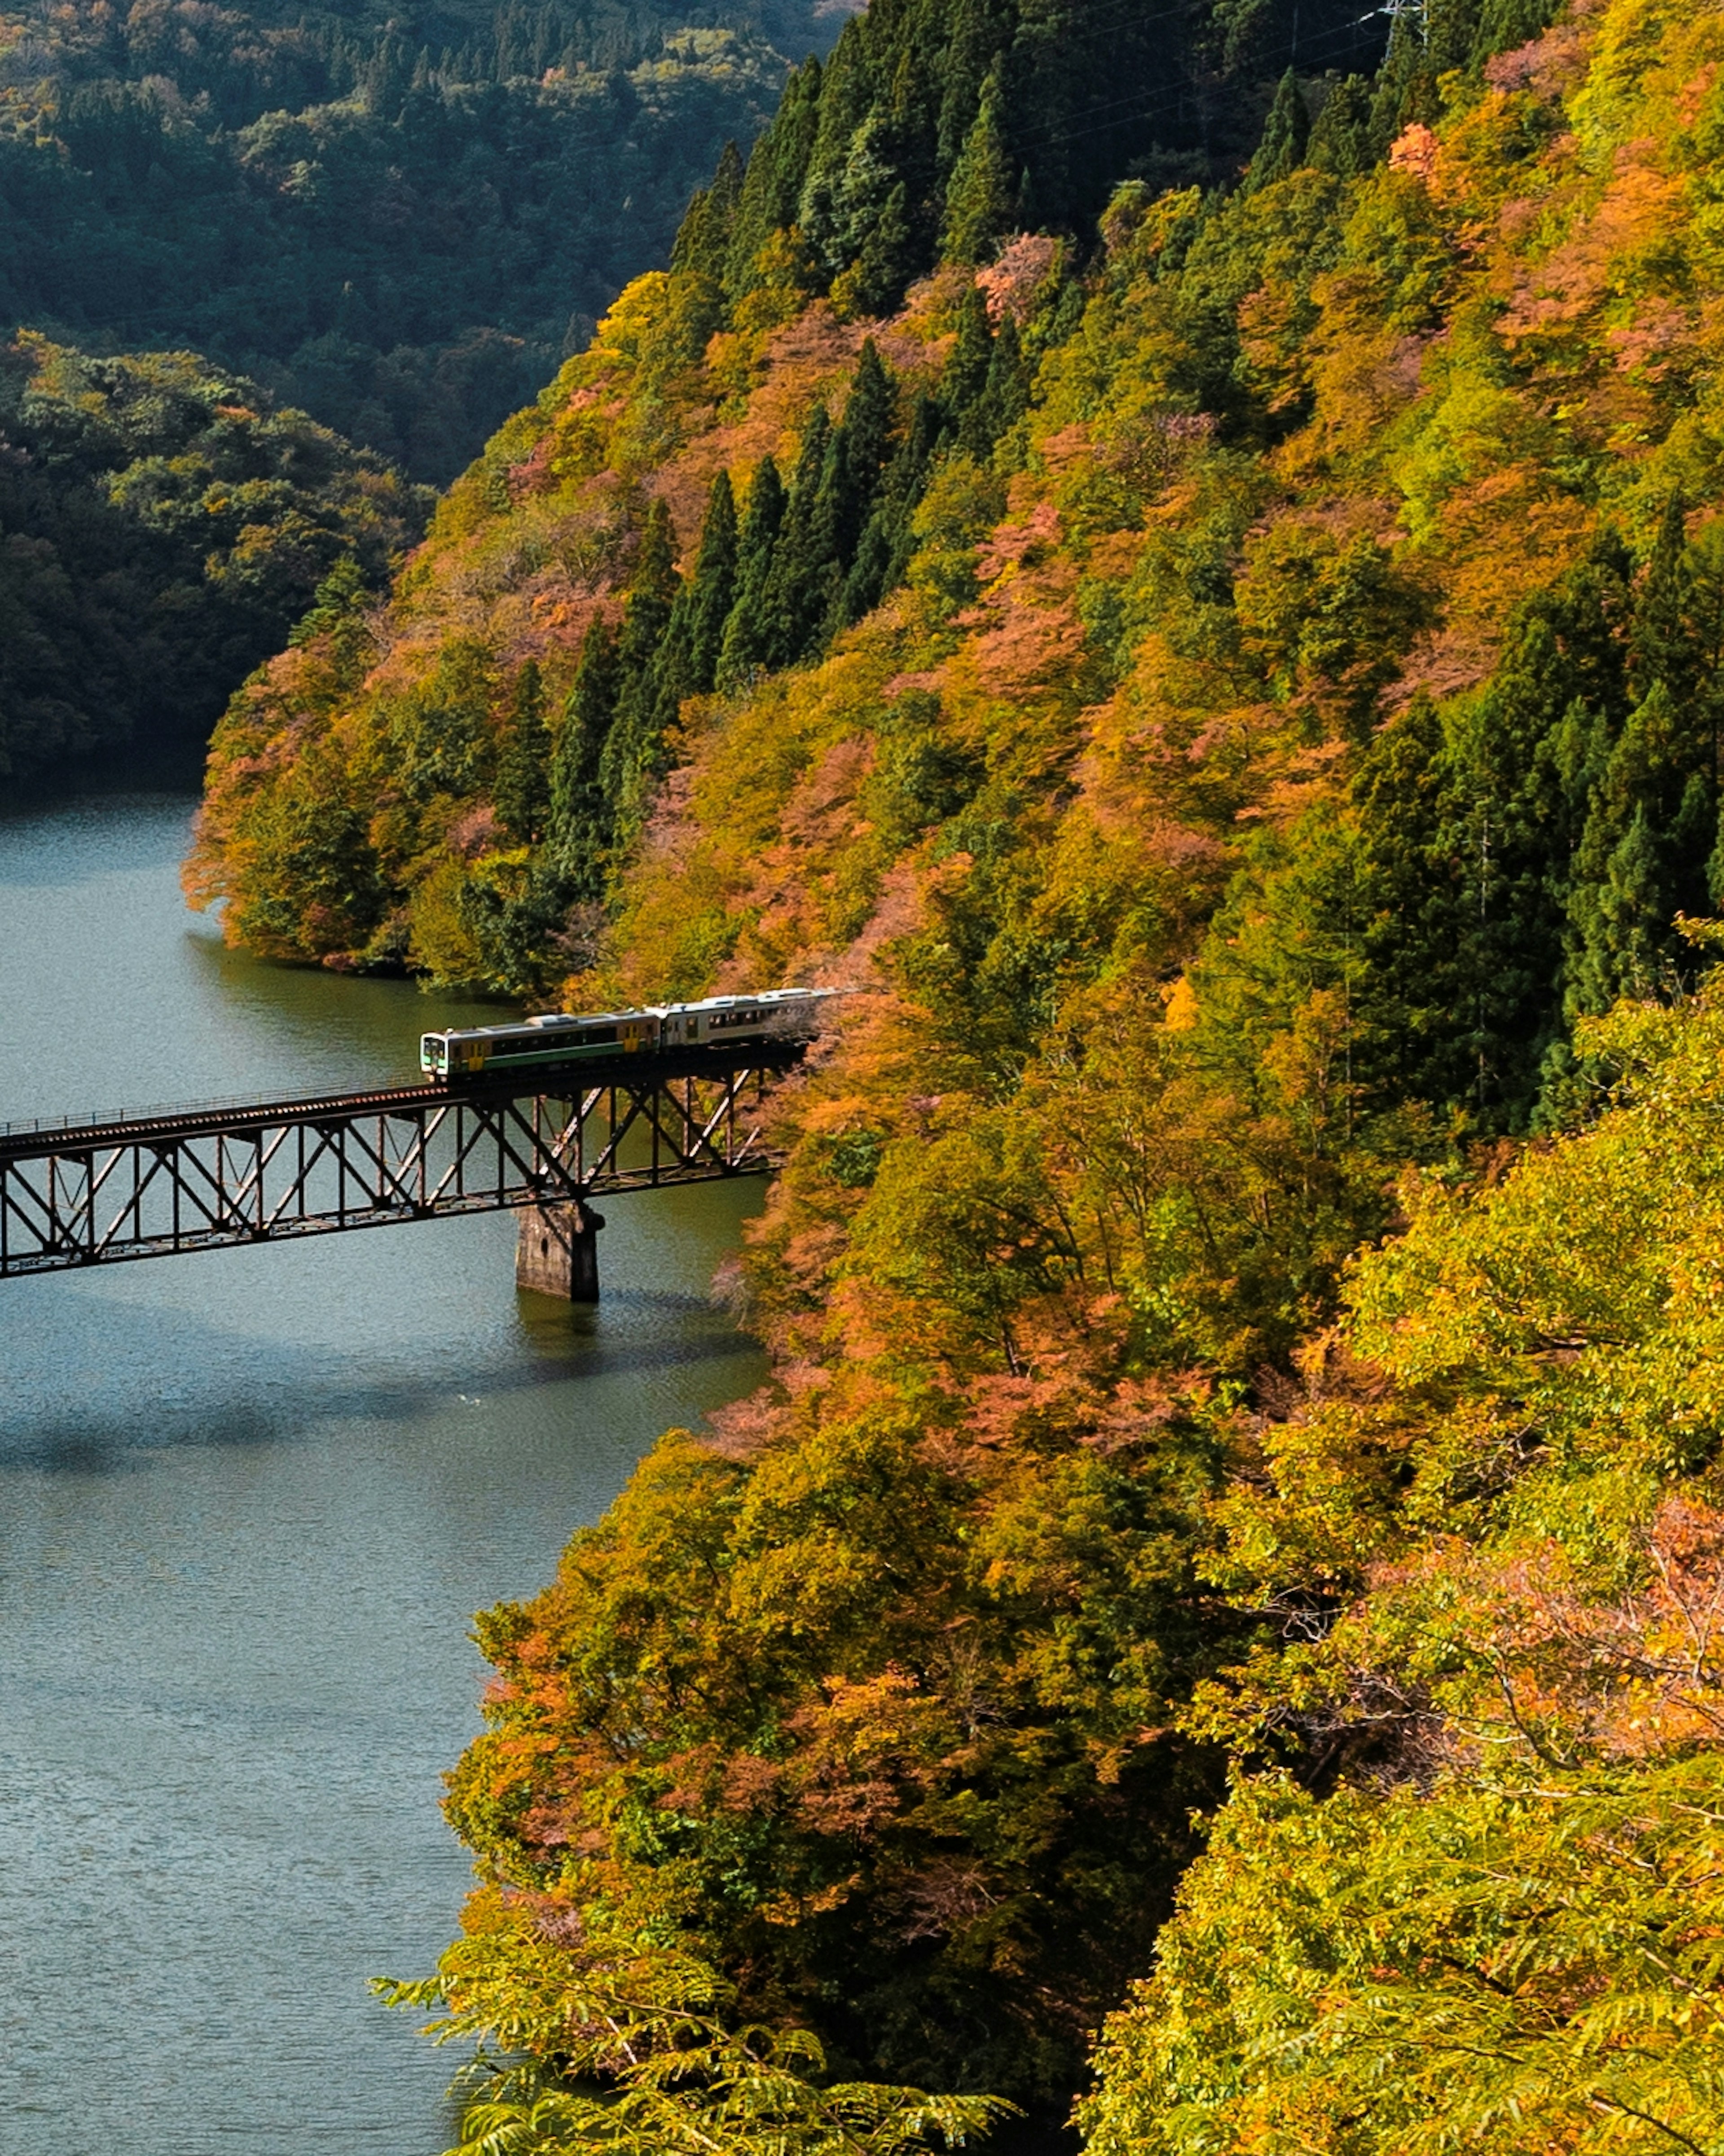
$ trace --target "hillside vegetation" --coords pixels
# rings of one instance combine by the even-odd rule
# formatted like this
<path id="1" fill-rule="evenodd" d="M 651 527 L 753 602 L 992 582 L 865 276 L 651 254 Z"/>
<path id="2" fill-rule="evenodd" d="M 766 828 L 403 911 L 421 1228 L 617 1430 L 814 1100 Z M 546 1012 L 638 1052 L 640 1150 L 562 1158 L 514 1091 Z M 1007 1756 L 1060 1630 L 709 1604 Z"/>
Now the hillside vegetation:
<path id="1" fill-rule="evenodd" d="M 418 1996 L 498 2046 L 467 2123 L 472 2147 L 895 2148 L 985 2119 L 919 2108 L 918 2088 L 1012 2098 L 1115 2152 L 1710 2149 L 1720 2133 L 1719 1779 L 1719 991 L 1705 973 L 1724 891 L 1718 787 L 1724 14 L 1669 0 L 1586 0 L 1562 16 L 1434 0 L 1367 79 L 1290 54 L 1290 14 L 1255 19 L 1284 74 L 1230 188 L 1167 167 L 1179 145 L 1101 150 L 1102 85 L 1037 121 L 1086 49 L 1128 79 L 1104 16 L 964 4 L 878 6 L 786 98 L 745 170 L 727 161 L 685 218 L 671 269 L 630 286 L 582 354 L 453 488 L 383 612 L 333 611 L 236 698 L 218 735 L 192 885 L 254 948 L 583 1006 L 802 981 L 847 988 L 829 1038 L 775 1110 L 786 1164 L 731 1283 L 776 1358 L 763 1392 L 661 1445 L 541 1596 L 482 1620 L 498 1680 L 449 1804 L 481 1869 L 467 1933 Z"/>
<path id="2" fill-rule="evenodd" d="M 423 528 L 428 500 L 374 455 L 355 449 L 298 412 L 278 410 L 255 382 L 217 372 L 190 353 L 132 356 L 100 361 L 28 335 L 0 349 L 0 783 L 137 745 L 194 758 L 239 679 L 283 643 L 324 582 L 350 602 L 386 582 L 393 562 Z"/>
<path id="3" fill-rule="evenodd" d="M 0 13 L 0 327 L 18 324 L 91 352 L 188 346 L 259 379 L 280 404 L 296 406 L 423 480 L 447 481 L 586 336 L 620 285 L 663 259 L 689 196 L 728 137 L 750 142 L 772 110 L 791 59 L 824 39 L 809 8 L 425 6 L 404 11 L 218 7 L 205 0 L 79 0 Z"/>

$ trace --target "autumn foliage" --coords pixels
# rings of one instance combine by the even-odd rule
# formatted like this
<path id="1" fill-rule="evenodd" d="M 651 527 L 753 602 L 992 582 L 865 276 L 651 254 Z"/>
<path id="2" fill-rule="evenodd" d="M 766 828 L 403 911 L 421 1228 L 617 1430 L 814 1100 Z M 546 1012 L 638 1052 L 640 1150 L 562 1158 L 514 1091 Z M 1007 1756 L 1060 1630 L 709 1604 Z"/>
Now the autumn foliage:
<path id="1" fill-rule="evenodd" d="M 259 948 L 593 1006 L 790 982 L 845 988 L 829 1033 L 773 1110 L 784 1162 L 731 1286 L 775 1358 L 763 1392 L 664 1442 L 541 1595 L 483 1621 L 497 1683 L 449 1802 L 499 1907 L 622 1922 L 721 1972 L 741 2013 L 818 2034 L 833 2070 L 1063 2107 L 1103 2026 L 1082 2125 L 1101 2150 L 1707 2148 L 1717 2138 L 1717 990 L 1704 983 L 1724 874 L 1719 835 L 1721 18 L 1655 0 L 1606 0 L 1565 16 L 1433 6 L 1421 48 L 1400 28 L 1376 80 L 1286 81 L 1234 188 L 1119 187 L 1087 243 L 977 223 L 1011 121 L 985 88 L 945 188 L 941 261 L 868 289 L 782 223 L 738 253 L 751 176 L 718 176 L 666 273 L 629 288 L 593 344 L 451 492 L 385 611 L 331 624 L 252 681 L 218 736 L 193 881 Z M 516 732 L 541 725 L 553 781 L 531 809 Z"/>

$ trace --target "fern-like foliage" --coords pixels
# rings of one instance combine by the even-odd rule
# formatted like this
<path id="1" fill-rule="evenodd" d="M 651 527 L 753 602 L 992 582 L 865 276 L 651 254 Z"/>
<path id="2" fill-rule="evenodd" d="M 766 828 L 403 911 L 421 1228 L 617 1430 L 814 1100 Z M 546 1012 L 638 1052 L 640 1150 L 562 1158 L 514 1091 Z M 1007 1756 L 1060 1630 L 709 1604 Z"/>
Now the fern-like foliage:
<path id="1" fill-rule="evenodd" d="M 700 1958 L 598 1917 L 577 1917 L 562 1905 L 517 1897 L 481 1902 L 480 1924 L 446 1952 L 434 1978 L 415 1984 L 380 1979 L 375 1988 L 389 2005 L 440 2009 L 425 2032 L 440 2043 L 477 2037 L 480 2048 L 453 2086 L 462 2105 L 460 2141 L 448 2156 L 553 2156 L 553 2152 L 602 2150 L 608 2156 L 900 2156 L 967 2146 L 1013 2108 L 994 2097 L 942 2095 L 890 2084 L 827 2082 L 824 2049 L 807 2029 L 733 2023 L 735 1989 Z"/>

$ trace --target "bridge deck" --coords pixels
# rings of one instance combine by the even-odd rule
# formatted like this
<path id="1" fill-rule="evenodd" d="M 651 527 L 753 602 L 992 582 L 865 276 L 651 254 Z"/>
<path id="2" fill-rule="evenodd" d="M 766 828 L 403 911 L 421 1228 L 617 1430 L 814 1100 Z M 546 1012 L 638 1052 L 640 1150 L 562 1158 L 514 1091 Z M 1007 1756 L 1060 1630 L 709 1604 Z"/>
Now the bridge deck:
<path id="1" fill-rule="evenodd" d="M 641 1054 L 511 1075 L 273 1100 L 218 1103 L 69 1122 L 0 1127 L 0 1277 L 387 1224 L 453 1214 L 567 1202 L 612 1193 L 768 1171 L 757 1114 L 767 1078 L 799 1061 L 808 1043 L 793 1036 L 728 1048 Z"/>

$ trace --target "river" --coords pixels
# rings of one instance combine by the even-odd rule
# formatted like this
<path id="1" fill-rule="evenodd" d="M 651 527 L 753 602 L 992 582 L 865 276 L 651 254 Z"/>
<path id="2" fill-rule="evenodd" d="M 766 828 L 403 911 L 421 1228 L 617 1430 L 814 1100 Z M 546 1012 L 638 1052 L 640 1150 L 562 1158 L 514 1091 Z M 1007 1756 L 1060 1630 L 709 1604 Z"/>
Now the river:
<path id="1" fill-rule="evenodd" d="M 0 1283 L 0 2149 L 36 2156 L 435 2156 L 451 2137 L 440 2094 L 454 2064 L 370 1997 L 368 1977 L 426 1973 L 454 1928 L 469 1866 L 439 1814 L 439 1779 L 475 1727 L 482 1666 L 467 1635 L 473 1611 L 545 1583 L 571 1530 L 597 1517 L 658 1432 L 760 1382 L 761 1357 L 708 1302 L 707 1283 L 761 1190 L 742 1183 L 612 1201 L 600 1248 L 606 1300 L 593 1312 L 515 1295 L 511 1216 L 481 1216 Z M 228 952 L 177 893 L 191 802 L 143 794 L 89 799 L 0 820 L 0 1120 L 407 1078 L 424 1025 L 498 1014 L 395 984 L 264 965 Z"/>

